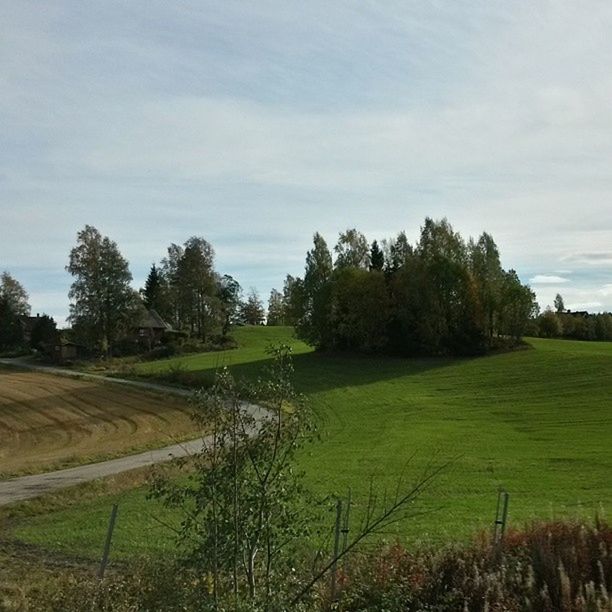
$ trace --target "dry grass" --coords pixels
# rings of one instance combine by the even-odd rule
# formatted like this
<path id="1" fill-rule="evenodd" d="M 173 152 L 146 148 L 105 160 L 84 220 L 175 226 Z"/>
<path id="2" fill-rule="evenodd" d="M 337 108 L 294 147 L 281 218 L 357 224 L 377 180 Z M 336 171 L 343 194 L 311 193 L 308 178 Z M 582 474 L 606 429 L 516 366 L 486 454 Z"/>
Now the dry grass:
<path id="1" fill-rule="evenodd" d="M 116 384 L 67 378 L 50 374 L 9 369 L 0 369 L 0 475 L 9 475 L 40 471 L 97 460 L 182 440 L 196 434 L 188 403 L 182 399 L 120 386 Z"/>

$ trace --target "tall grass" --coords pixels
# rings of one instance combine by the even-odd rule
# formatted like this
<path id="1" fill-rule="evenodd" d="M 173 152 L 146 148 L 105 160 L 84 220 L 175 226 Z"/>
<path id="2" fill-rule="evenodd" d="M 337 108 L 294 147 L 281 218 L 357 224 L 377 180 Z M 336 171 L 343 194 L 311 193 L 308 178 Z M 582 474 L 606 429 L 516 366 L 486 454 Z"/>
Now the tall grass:
<path id="1" fill-rule="evenodd" d="M 590 526 L 584 523 L 551 522 L 534 524 L 527 529 L 510 531 L 500 549 L 486 536 L 470 547 L 438 549 L 413 553 L 398 545 L 381 550 L 377 554 L 360 557 L 341 577 L 344 588 L 341 603 L 342 610 L 449 610 L 490 611 L 579 612 L 612 610 L 612 528 L 600 522 Z"/>
<path id="2" fill-rule="evenodd" d="M 331 603 L 325 583 L 302 610 L 382 611 L 409 611 L 454 612 L 463 610 L 473 612 L 602 612 L 612 610 L 612 529 L 605 523 L 588 524 L 581 522 L 550 522 L 534 524 L 528 528 L 509 532 L 501 549 L 484 535 L 468 546 L 439 547 L 413 552 L 398 544 L 352 557 L 339 571 L 340 599 Z M 176 567 L 168 560 L 166 564 L 123 567 L 118 573 L 108 576 L 102 583 L 82 571 L 55 576 L 47 575 L 40 581 L 29 580 L 27 585 L 0 585 L 0 609 L 54 610 L 68 612 L 79 610 L 211 610 L 210 586 L 205 578 Z M 290 582 L 308 581 L 310 571 L 296 563 L 297 574 L 291 577 L 279 577 L 278 591 L 286 590 Z"/>

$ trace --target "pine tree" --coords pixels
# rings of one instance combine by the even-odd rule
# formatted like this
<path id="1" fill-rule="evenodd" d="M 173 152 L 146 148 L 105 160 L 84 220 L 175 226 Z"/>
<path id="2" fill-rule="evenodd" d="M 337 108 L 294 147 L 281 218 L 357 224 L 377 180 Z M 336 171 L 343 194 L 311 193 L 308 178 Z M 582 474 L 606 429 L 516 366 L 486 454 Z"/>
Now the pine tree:
<path id="1" fill-rule="evenodd" d="M 160 273 L 155 264 L 153 264 L 146 280 L 144 289 L 142 292 L 143 301 L 146 308 L 149 309 L 159 310 L 159 305 L 162 287 L 162 278 Z"/>
<path id="2" fill-rule="evenodd" d="M 370 251 L 370 270 L 375 270 L 382 271 L 384 267 L 385 261 L 383 252 L 380 248 L 377 241 L 375 239 L 372 243 Z"/>

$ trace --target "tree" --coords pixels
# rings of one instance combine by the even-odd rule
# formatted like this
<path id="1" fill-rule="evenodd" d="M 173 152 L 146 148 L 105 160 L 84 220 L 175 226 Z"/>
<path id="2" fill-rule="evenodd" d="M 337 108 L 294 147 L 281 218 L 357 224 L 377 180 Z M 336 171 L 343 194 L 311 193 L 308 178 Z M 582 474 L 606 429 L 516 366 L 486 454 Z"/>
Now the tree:
<path id="1" fill-rule="evenodd" d="M 8 309 L 16 316 L 30 316 L 31 309 L 28 301 L 29 297 L 28 294 L 20 283 L 5 270 L 0 277 L 0 298 L 4 300 Z"/>
<path id="2" fill-rule="evenodd" d="M 467 256 L 466 246 L 459 233 L 455 232 L 446 218 L 436 221 L 427 217 L 422 228 L 419 242 L 417 248 L 418 254 L 425 260 L 430 262 L 442 259 L 462 264 L 466 262 Z"/>
<path id="3" fill-rule="evenodd" d="M 28 294 L 20 283 L 6 271 L 0 275 L 0 350 L 13 349 L 19 346 L 23 343 L 23 339 L 22 328 L 19 322 L 19 316 L 28 316 L 30 313 L 30 306 L 28 302 Z"/>
<path id="4" fill-rule="evenodd" d="M 204 338 L 213 330 L 220 306 L 217 297 L 217 286 L 214 268 L 214 251 L 212 247 L 204 238 L 193 236 L 186 241 L 181 254 L 177 261 L 173 279 L 176 289 L 177 309 L 180 326 L 200 338 Z"/>
<path id="5" fill-rule="evenodd" d="M 70 320 L 90 345 L 98 348 L 105 354 L 110 354 L 113 345 L 121 333 L 128 327 L 140 304 L 137 294 L 130 286 L 132 278 L 127 261 L 122 256 L 116 244 L 107 237 L 103 237 L 95 227 L 87 225 L 77 235 L 77 245 L 71 250 L 67 270 L 75 279 L 69 292 L 70 304 Z"/>
<path id="6" fill-rule="evenodd" d="M 23 343 L 22 329 L 18 320 L 17 316 L 13 310 L 13 306 L 7 298 L 0 294 L 0 350 L 13 349 Z"/>
<path id="7" fill-rule="evenodd" d="M 387 328 L 389 312 L 389 300 L 383 273 L 379 270 L 368 271 L 356 268 L 346 268 L 336 271 L 332 290 L 332 312 L 331 319 L 333 330 L 333 346 L 337 349 L 376 352 L 383 349 L 387 342 Z"/>
<path id="8" fill-rule="evenodd" d="M 44 353 L 49 353 L 56 342 L 58 338 L 58 332 L 56 323 L 53 318 L 45 314 L 41 315 L 43 316 L 38 317 L 32 329 L 30 343 L 31 347 Z"/>
<path id="9" fill-rule="evenodd" d="M 382 271 L 384 267 L 385 263 L 384 253 L 380 248 L 377 241 L 375 239 L 372 243 L 370 251 L 370 270 Z"/>
<path id="10" fill-rule="evenodd" d="M 335 264 L 336 268 L 362 268 L 367 269 L 370 264 L 370 256 L 368 242 L 364 235 L 353 228 L 339 234 L 339 238 L 334 250 L 337 255 Z"/>
<path id="11" fill-rule="evenodd" d="M 537 305 L 535 293 L 527 286 L 522 285 L 515 271 L 512 269 L 504 273 L 502 288 L 502 294 L 501 331 L 516 342 L 518 342 L 526 329 L 530 320 L 537 314 Z"/>
<path id="12" fill-rule="evenodd" d="M 164 319 L 172 319 L 172 309 L 170 304 L 168 283 L 162 271 L 154 264 L 153 264 L 146 280 L 144 289 L 141 290 L 141 296 L 145 307 L 150 310 L 154 310 Z"/>
<path id="13" fill-rule="evenodd" d="M 395 239 L 387 240 L 383 241 L 383 245 L 385 254 L 386 266 L 385 271 L 388 277 L 392 275 L 404 265 L 413 254 L 413 250 L 407 239 L 405 232 L 400 232 Z"/>
<path id="14" fill-rule="evenodd" d="M 490 344 L 498 323 L 499 315 L 502 283 L 503 279 L 503 270 L 501 266 L 498 248 L 492 236 L 485 231 L 476 243 L 470 240 L 468 247 L 468 253 L 470 264 L 470 268 L 477 282 L 477 289 L 484 314 L 485 331 Z"/>
<path id="15" fill-rule="evenodd" d="M 267 325 L 284 325 L 285 321 L 283 299 L 283 295 L 275 289 L 272 289 L 269 297 L 268 304 L 267 320 L 266 321 Z"/>
<path id="16" fill-rule="evenodd" d="M 242 317 L 245 323 L 251 325 L 259 325 L 263 323 L 265 316 L 265 311 L 261 300 L 255 288 L 251 288 L 247 299 L 242 306 Z"/>
<path id="17" fill-rule="evenodd" d="M 562 313 L 565 311 L 565 307 L 563 297 L 558 292 L 555 297 L 554 302 L 555 311 L 558 313 Z"/>
<path id="18" fill-rule="evenodd" d="M 236 322 L 238 318 L 241 304 L 242 289 L 239 283 L 230 275 L 223 275 L 218 282 L 218 295 L 221 306 L 220 313 L 222 324 L 222 335 L 226 337 L 232 324 Z"/>
<path id="19" fill-rule="evenodd" d="M 283 311 L 285 319 L 285 324 L 296 326 L 302 319 L 304 315 L 305 304 L 304 283 L 301 278 L 287 275 L 283 287 Z"/>
<path id="20" fill-rule="evenodd" d="M 182 246 L 172 243 L 167 250 L 167 256 L 162 259 L 160 271 L 165 283 L 168 297 L 168 314 L 173 326 L 177 329 L 181 329 L 183 320 L 183 314 L 181 310 L 179 294 L 179 279 L 178 275 L 179 267 L 179 263 L 184 254 L 184 250 Z"/>
<path id="21" fill-rule="evenodd" d="M 313 248 L 306 254 L 306 264 L 302 291 L 303 303 L 302 308 L 303 312 L 302 316 L 297 323 L 296 330 L 300 337 L 318 348 L 324 348 L 330 341 L 329 319 L 331 312 L 331 281 L 333 269 L 332 257 L 324 239 L 319 233 L 315 233 L 313 240 Z"/>
<path id="22" fill-rule="evenodd" d="M 548 338 L 558 337 L 562 335 L 563 329 L 560 320 L 556 313 L 549 308 L 548 307 L 539 318 L 539 332 L 540 336 Z"/>
<path id="23" fill-rule="evenodd" d="M 292 570 L 298 548 L 312 531 L 312 503 L 300 481 L 300 473 L 294 469 L 296 451 L 311 437 L 313 431 L 309 413 L 293 390 L 291 382 L 292 369 L 289 346 L 271 348 L 272 365 L 262 383 L 241 389 L 226 369 L 219 372 L 212 389 L 199 391 L 196 396 L 196 422 L 210 432 L 211 441 L 204 444 L 201 454 L 194 457 L 195 470 L 179 481 L 158 476 L 150 493 L 168 506 L 185 510 L 177 533 L 177 539 L 183 564 L 210 578 L 211 587 L 206 597 L 212 605 L 201 609 L 286 609 L 278 603 L 298 579 Z M 244 402 L 244 398 L 266 406 L 257 416 Z M 250 602 L 250 606 L 241 607 L 241 602 Z"/>

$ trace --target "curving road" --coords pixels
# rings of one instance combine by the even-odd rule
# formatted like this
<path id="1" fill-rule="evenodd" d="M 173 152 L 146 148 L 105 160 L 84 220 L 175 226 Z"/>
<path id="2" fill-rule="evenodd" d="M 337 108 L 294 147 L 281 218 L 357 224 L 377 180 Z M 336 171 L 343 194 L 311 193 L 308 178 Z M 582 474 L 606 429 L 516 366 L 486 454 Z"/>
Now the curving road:
<path id="1" fill-rule="evenodd" d="M 4 480 L 0 480 L 0 506 L 2 506 L 29 499 L 64 488 L 134 469 L 149 466 L 198 453 L 209 440 L 210 435 L 182 443 L 106 461 L 55 471 Z M 183 396 L 191 395 L 191 391 L 151 383 L 106 377 L 99 375 L 77 372 L 25 363 L 19 360 L 0 359 L 0 364 L 17 366 L 23 368 L 79 378 L 97 380 L 140 388 L 144 390 Z M 244 403 L 242 408 L 254 417 L 257 425 L 268 413 L 264 408 L 253 404 Z M 257 429 L 256 424 L 250 434 L 255 434 Z"/>

